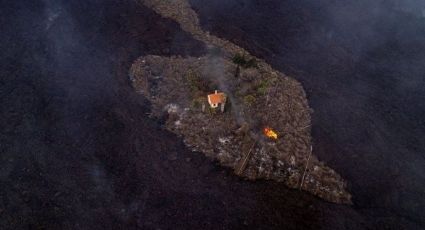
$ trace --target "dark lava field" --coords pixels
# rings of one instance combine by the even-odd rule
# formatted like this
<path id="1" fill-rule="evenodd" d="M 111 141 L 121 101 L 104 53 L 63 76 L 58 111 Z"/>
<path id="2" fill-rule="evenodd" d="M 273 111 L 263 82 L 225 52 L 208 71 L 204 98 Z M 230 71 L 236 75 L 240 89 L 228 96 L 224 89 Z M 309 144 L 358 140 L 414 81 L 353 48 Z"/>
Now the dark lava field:
<path id="1" fill-rule="evenodd" d="M 425 124 L 425 82 L 425 12 L 415 0 L 404 4 L 383 2 L 317 0 L 313 1 L 242 0 L 191 1 L 201 20 L 202 26 L 216 35 L 230 40 L 269 62 L 276 68 L 299 80 L 305 87 L 313 112 L 314 153 L 348 180 L 354 206 L 337 205 L 325 202 L 306 193 L 285 188 L 282 184 L 267 181 L 251 182 L 239 178 L 199 153 L 189 151 L 179 138 L 164 129 L 159 121 L 148 119 L 149 103 L 131 88 L 128 77 L 128 68 L 137 57 L 148 54 L 194 56 L 205 55 L 206 47 L 186 33 L 174 22 L 164 18 L 135 1 L 103 0 L 39 0 L 0 1 L 0 207 L 0 229 L 423 229 L 425 225 L 422 211 L 425 207 Z"/>

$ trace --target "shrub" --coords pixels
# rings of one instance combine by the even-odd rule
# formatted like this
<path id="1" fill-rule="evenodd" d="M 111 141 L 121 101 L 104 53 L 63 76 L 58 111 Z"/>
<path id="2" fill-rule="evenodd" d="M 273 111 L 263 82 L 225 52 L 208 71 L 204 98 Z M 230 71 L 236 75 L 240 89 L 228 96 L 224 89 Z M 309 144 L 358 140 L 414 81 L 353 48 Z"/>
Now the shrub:
<path id="1" fill-rule="evenodd" d="M 191 107 L 196 109 L 200 107 L 201 106 L 201 102 L 197 99 L 193 99 L 191 105 Z"/>
<path id="2" fill-rule="evenodd" d="M 248 60 L 247 59 L 244 55 L 239 54 L 235 54 L 232 59 L 233 63 L 244 68 L 256 68 L 257 66 L 257 62 L 255 58 L 252 58 Z"/>
<path id="3" fill-rule="evenodd" d="M 251 106 L 255 103 L 256 99 L 255 96 L 251 95 L 246 95 L 243 99 L 243 100 L 245 104 L 245 105 L 250 106 Z"/>
<path id="4" fill-rule="evenodd" d="M 214 108 L 212 108 L 208 106 L 207 110 L 209 115 L 213 115 L 217 113 L 217 110 Z"/>
<path id="5" fill-rule="evenodd" d="M 201 81 L 199 75 L 195 74 L 193 70 L 189 69 L 186 79 L 187 79 L 190 89 L 193 92 L 191 93 L 195 93 L 200 90 Z"/>
<path id="6" fill-rule="evenodd" d="M 256 88 L 258 94 L 265 95 L 267 92 L 267 90 L 269 86 L 269 82 L 266 80 L 264 80 L 259 83 L 261 84 L 258 84 L 257 89 Z"/>
<path id="7" fill-rule="evenodd" d="M 233 63 L 237 65 L 241 65 L 241 66 L 245 64 L 246 64 L 246 60 L 245 60 L 244 56 L 240 55 L 241 54 L 238 54 L 234 55 L 232 59 Z"/>
<path id="8" fill-rule="evenodd" d="M 200 109 L 202 106 L 202 104 L 207 104 L 207 100 L 205 96 L 203 95 L 201 95 L 193 99 L 191 103 L 191 107 L 195 109 Z"/>
<path id="9" fill-rule="evenodd" d="M 251 58 L 251 59 L 247 61 L 244 67 L 247 68 L 257 68 L 257 62 L 255 58 Z"/>

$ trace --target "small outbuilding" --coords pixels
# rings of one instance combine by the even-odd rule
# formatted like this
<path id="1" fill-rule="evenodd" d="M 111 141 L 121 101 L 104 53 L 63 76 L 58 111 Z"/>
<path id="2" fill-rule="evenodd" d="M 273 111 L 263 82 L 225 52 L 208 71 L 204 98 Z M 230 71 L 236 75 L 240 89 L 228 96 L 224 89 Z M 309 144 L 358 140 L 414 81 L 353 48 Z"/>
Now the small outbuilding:
<path id="1" fill-rule="evenodd" d="M 221 108 L 221 112 L 224 112 L 224 109 L 227 97 L 225 93 L 220 92 L 220 94 L 216 89 L 215 92 L 213 94 L 209 94 L 208 97 L 208 102 L 211 108 L 216 108 L 220 106 Z"/>

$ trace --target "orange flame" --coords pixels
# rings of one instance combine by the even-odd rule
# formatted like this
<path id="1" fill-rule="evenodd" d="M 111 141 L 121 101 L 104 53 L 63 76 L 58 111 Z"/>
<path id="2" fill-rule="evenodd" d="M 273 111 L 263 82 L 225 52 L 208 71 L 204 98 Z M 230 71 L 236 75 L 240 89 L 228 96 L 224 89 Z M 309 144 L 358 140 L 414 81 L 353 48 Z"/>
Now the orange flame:
<path id="1" fill-rule="evenodd" d="M 265 127 L 263 130 L 264 135 L 271 139 L 277 140 L 278 139 L 278 135 L 275 131 L 268 127 Z"/>

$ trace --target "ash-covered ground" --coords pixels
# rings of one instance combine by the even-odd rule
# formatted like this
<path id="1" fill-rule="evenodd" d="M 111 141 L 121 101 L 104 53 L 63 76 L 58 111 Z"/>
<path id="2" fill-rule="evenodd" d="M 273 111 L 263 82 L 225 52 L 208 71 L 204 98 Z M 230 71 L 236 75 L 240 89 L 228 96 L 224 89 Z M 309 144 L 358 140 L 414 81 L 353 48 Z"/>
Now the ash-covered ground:
<path id="1" fill-rule="evenodd" d="M 336 172 L 319 161 L 312 153 L 311 142 L 311 124 L 310 109 L 301 85 L 290 77 L 284 75 L 257 61 L 251 67 L 241 67 L 217 50 L 216 53 L 201 57 L 184 58 L 178 57 L 142 56 L 135 61 L 130 70 L 130 76 L 135 90 L 145 96 L 152 104 L 152 117 L 163 118 L 167 129 L 183 137 L 184 143 L 192 149 L 218 161 L 223 166 L 233 168 L 237 174 L 254 180 L 265 179 L 282 182 L 288 187 L 307 191 L 328 201 L 343 204 L 351 204 L 351 196 L 346 189 L 346 183 Z M 210 108 L 206 96 L 215 90 L 222 90 L 227 95 L 226 103 L 221 109 Z M 262 133 L 266 124 L 276 132 L 276 139 L 271 140 Z"/>
<path id="2" fill-rule="evenodd" d="M 374 212 L 372 208 L 361 213 L 349 207 L 329 204 L 304 193 L 288 189 L 276 183 L 268 182 L 253 183 L 240 180 L 201 155 L 187 150 L 179 138 L 161 128 L 157 121 L 146 119 L 145 113 L 149 112 L 149 104 L 133 91 L 128 80 L 128 68 L 137 57 L 148 54 L 201 56 L 206 48 L 180 29 L 175 22 L 165 19 L 134 1 L 120 1 L 116 0 L 60 1 L 47 0 L 39 1 L 18 0 L 1 2 L 0 66 L 0 93 L 1 97 L 0 124 L 0 229 L 228 229 L 232 228 L 271 229 L 357 229 L 385 227 L 397 229 L 419 229 L 418 225 L 409 220 L 410 216 L 395 218 L 390 211 Z M 386 212 L 390 212 L 376 223 L 373 218 Z"/>

